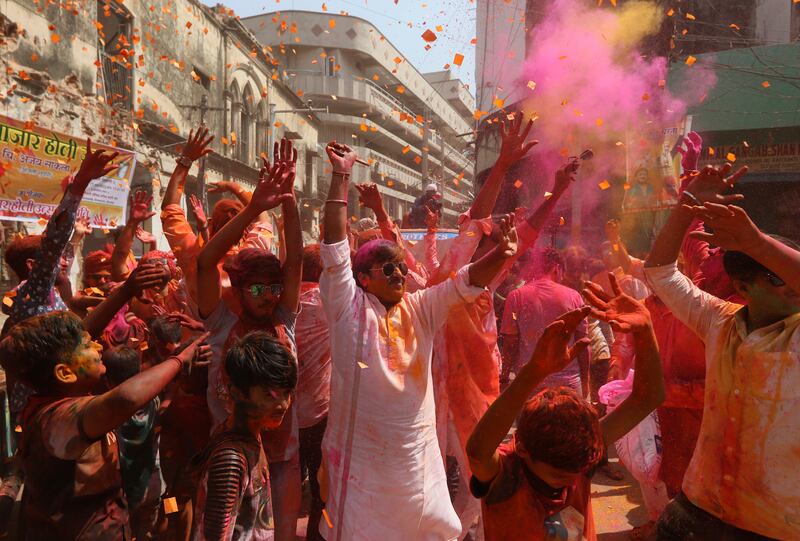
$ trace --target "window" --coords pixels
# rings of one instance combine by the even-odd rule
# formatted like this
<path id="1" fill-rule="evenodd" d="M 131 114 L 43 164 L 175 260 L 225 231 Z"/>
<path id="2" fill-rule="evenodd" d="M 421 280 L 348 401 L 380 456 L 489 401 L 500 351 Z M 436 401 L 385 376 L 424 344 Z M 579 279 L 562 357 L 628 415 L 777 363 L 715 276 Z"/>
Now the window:
<path id="1" fill-rule="evenodd" d="M 193 79 L 204 88 L 209 91 L 210 89 L 211 78 L 207 75 L 196 66 L 194 66 L 192 71 L 193 73 Z"/>
<path id="2" fill-rule="evenodd" d="M 253 94 L 252 90 L 249 84 L 245 88 L 242 97 L 242 103 L 240 115 L 240 129 L 238 145 L 239 149 L 239 160 L 249 165 L 253 165 L 252 149 L 255 138 L 255 108 Z"/>
<path id="3" fill-rule="evenodd" d="M 102 89 L 105 95 L 106 103 L 126 110 L 133 110 L 133 66 L 130 60 L 134 48 L 129 39 L 133 23 L 133 17 L 123 6 L 115 2 L 97 0 L 98 23 L 98 54 L 100 58 Z"/>
<path id="4" fill-rule="evenodd" d="M 326 60 L 325 67 L 325 75 L 328 77 L 335 77 L 335 64 L 336 66 L 335 58 L 329 55 Z"/>

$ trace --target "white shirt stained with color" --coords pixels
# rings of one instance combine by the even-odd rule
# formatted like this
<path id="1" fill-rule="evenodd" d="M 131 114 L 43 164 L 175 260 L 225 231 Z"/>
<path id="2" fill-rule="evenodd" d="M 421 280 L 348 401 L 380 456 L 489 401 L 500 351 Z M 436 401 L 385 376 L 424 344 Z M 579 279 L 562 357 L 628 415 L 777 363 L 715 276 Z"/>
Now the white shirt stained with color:
<path id="1" fill-rule="evenodd" d="M 743 306 L 721 300 L 699 289 L 673 265 L 644 269 L 650 286 L 676 317 L 696 333 L 705 342 L 706 372 L 704 411 L 699 439 L 681 487 L 691 502 L 720 519 L 739 528 L 777 539 L 800 539 L 800 476 L 797 465 L 800 455 L 800 313 L 747 333 Z"/>
<path id="2" fill-rule="evenodd" d="M 344 241 L 331 245 L 321 244 L 321 254 L 325 268 L 320 281 L 321 296 L 330 326 L 332 368 L 330 409 L 323 450 L 329 484 L 326 508 L 332 529 L 323 517 L 319 528 L 328 541 L 454 540 L 460 535 L 460 522 L 450 502 L 443 463 L 436 436 L 436 424 L 431 375 L 431 359 L 434 335 L 444 322 L 451 306 L 474 299 L 484 290 L 468 285 L 468 267 L 461 269 L 456 277 L 434 287 L 406 294 L 400 302 L 387 311 L 377 298 L 358 287 L 353 277 L 348 243 Z M 357 359 L 359 348 L 363 354 Z"/>

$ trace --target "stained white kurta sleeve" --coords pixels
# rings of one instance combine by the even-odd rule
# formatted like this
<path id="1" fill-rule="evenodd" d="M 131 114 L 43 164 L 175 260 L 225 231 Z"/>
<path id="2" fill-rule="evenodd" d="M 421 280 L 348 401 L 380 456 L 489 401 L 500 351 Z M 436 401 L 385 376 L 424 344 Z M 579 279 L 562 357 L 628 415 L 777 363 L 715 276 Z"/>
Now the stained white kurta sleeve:
<path id="1" fill-rule="evenodd" d="M 435 286 L 422 290 L 409 295 L 409 303 L 417 305 L 419 317 L 427 332 L 435 333 L 444 323 L 451 307 L 460 303 L 473 302 L 485 289 L 481 287 L 476 287 L 469 284 L 469 265 L 460 269 L 454 278 L 449 279 Z"/>
<path id="2" fill-rule="evenodd" d="M 356 295 L 357 286 L 353 276 L 350 258 L 349 242 L 345 239 L 337 243 L 331 244 L 321 243 L 320 252 L 324 268 L 320 280 L 320 291 L 326 315 L 329 321 L 336 321 L 343 317 L 351 307 Z"/>

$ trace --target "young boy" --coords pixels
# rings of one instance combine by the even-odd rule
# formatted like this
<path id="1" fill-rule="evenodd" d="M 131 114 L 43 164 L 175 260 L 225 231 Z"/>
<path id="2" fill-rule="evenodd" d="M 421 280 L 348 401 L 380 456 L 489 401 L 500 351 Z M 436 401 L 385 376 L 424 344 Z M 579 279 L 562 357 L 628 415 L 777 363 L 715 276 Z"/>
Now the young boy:
<path id="1" fill-rule="evenodd" d="M 29 399 L 22 415 L 22 434 L 20 452 L 26 476 L 23 503 L 26 525 L 26 541 L 59 539 L 103 541 L 129 539 L 127 507 L 123 496 L 118 464 L 116 439 L 113 432 L 150 401 L 187 366 L 191 366 L 200 345 L 207 335 L 202 335 L 181 353 L 146 371 L 134 376 L 110 391 L 95 395 L 106 369 L 101 360 L 102 347 L 91 339 L 80 319 L 71 313 L 58 312 L 31 318 L 15 326 L 0 344 L 0 355 L 6 370 L 38 392 Z"/>
<path id="2" fill-rule="evenodd" d="M 129 511 L 131 528 L 137 541 L 145 541 L 152 538 L 157 521 L 163 486 L 158 453 L 159 439 L 157 427 L 161 404 L 160 396 L 156 396 L 114 431 L 118 442 L 121 476 Z M 104 352 L 102 357 L 106 370 L 105 377 L 110 388 L 114 388 L 141 372 L 142 360 L 139 351 L 127 346 L 120 346 Z"/>
<path id="3" fill-rule="evenodd" d="M 356 156 L 350 148 L 333 142 L 326 149 L 334 170 L 325 210 L 324 233 L 321 255 L 325 268 L 320 279 L 321 298 L 330 326 L 332 375 L 330 408 L 323 446 L 324 477 L 329 488 L 326 503 L 327 519 L 319 525 L 327 541 L 372 541 L 378 539 L 457 539 L 462 527 L 449 498 L 443 462 L 436 435 L 431 363 L 434 335 L 444 323 L 451 307 L 475 299 L 516 252 L 516 237 L 512 222 L 504 222 L 501 241 L 494 250 L 439 285 L 410 294 L 406 290 L 408 269 L 402 248 L 388 240 L 374 240 L 360 247 L 351 265 L 346 229 L 349 176 Z"/>
<path id="4" fill-rule="evenodd" d="M 467 451 L 473 474 L 471 490 L 482 501 L 486 540 L 538 541 L 551 538 L 595 541 L 590 499 L 591 475 L 604 456 L 606 447 L 627 433 L 664 400 L 664 386 L 659 357 L 649 314 L 641 303 L 622 293 L 612 275 L 611 279 L 616 297 L 610 299 L 599 286 L 590 283 L 584 293 L 596 309 L 583 308 L 567 313 L 546 328 L 530 360 L 521 370 L 518 376 L 491 406 L 476 427 L 467 444 Z M 530 394 L 548 375 L 563 369 L 589 344 L 585 338 L 568 349 L 569 341 L 577 326 L 591 312 L 594 317 L 609 322 L 616 332 L 633 332 L 636 346 L 636 368 L 632 394 L 616 410 L 599 420 L 596 410 L 575 392 L 567 388 L 545 389 L 528 401 Z M 501 445 L 518 414 L 518 428 L 511 443 Z"/>
<path id="5" fill-rule="evenodd" d="M 203 454 L 194 462 L 201 475 L 195 502 L 193 537 L 195 541 L 262 538 L 257 530 L 264 526 L 258 522 L 264 518 L 262 509 L 269 510 L 269 485 L 261 440 L 262 430 L 278 428 L 291 403 L 291 396 L 297 384 L 297 363 L 290 351 L 277 339 L 262 331 L 250 333 L 228 349 L 224 369 L 230 383 L 230 393 L 233 400 L 233 413 L 220 428 Z"/>
<path id="6" fill-rule="evenodd" d="M 222 346 L 209 370 L 208 402 L 216 427 L 232 413 L 232 402 L 221 365 L 225 350 L 253 330 L 267 330 L 293 352 L 296 351 L 294 336 L 295 321 L 298 309 L 302 276 L 302 235 L 297 204 L 293 190 L 297 153 L 289 140 L 285 139 L 275 145 L 275 164 L 271 169 L 267 162 L 261 172 L 261 178 L 247 206 L 213 235 L 197 257 L 197 307 L 207 329 L 221 338 Z M 300 509 L 301 491 L 297 418 L 293 409 L 280 427 L 263 438 L 269 464 L 275 515 L 275 535 L 277 541 L 293 541 Z M 242 309 L 236 315 L 223 300 L 219 264 L 239 241 L 247 227 L 263 213 L 280 205 L 284 224 L 286 258 L 283 263 L 272 253 L 260 248 L 245 248 L 228 258 L 222 267 L 230 279 L 231 289 Z"/>

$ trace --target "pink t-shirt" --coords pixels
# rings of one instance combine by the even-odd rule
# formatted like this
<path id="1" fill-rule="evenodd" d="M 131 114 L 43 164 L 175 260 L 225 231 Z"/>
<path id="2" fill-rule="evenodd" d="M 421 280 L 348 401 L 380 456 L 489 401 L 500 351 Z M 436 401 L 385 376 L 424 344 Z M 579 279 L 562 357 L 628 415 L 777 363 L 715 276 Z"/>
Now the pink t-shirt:
<path id="1" fill-rule="evenodd" d="M 331 359 L 329 329 L 320 297 L 319 285 L 315 283 L 303 282 L 300 300 L 301 309 L 297 317 L 295 328 L 298 356 L 298 381 L 295 404 L 297 410 L 299 429 L 307 428 L 315 425 L 328 415 L 330 396 Z"/>

